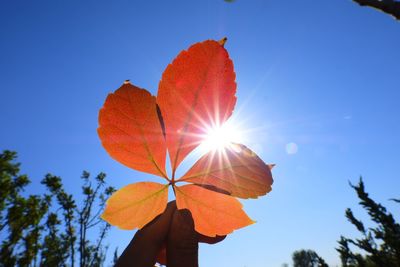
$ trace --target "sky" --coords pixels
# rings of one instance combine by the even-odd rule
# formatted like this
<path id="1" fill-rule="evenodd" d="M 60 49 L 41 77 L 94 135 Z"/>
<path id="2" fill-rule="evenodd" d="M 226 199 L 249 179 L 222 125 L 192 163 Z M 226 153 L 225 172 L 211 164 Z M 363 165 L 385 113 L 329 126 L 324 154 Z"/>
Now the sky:
<path id="1" fill-rule="evenodd" d="M 32 181 L 28 193 L 44 193 L 40 181 L 48 172 L 62 177 L 67 190 L 78 195 L 81 171 L 86 170 L 92 173 L 105 172 L 109 183 L 117 188 L 140 181 L 163 181 L 158 178 L 128 168 L 113 160 L 101 146 L 96 130 L 98 126 L 98 112 L 108 94 L 116 89 L 126 80 L 155 94 L 163 71 L 179 52 L 199 41 L 229 37 L 225 45 L 235 66 L 238 99 L 233 119 L 241 122 L 247 133 L 245 144 L 256 152 L 266 163 L 275 163 L 273 191 L 257 200 L 242 201 L 245 211 L 258 223 L 236 231 L 218 245 L 200 245 L 200 266 L 280 266 L 284 263 L 291 263 L 291 254 L 297 249 L 313 249 L 333 267 L 341 262 L 335 249 L 340 236 L 357 237 L 356 229 L 345 219 L 344 211 L 349 206 L 360 219 L 367 220 L 367 214 L 357 206 L 358 199 L 348 182 L 357 183 L 361 174 L 371 197 L 385 205 L 399 218 L 400 207 L 388 199 L 400 197 L 398 169 L 400 162 L 400 126 L 399 122 L 400 74 L 400 24 L 387 15 L 369 8 L 363 8 L 349 0 L 321 1 L 308 0 L 282 1 L 251 1 L 237 0 L 231 4 L 222 0 L 196 1 L 134 1 L 130 0 L 46 1 L 1 0 L 0 6 L 0 149 L 17 150 L 23 173 L 28 173 Z M 112 227 L 107 240 L 112 253 L 117 246 L 122 251 L 135 232 L 125 231 Z M 182 168 L 191 166 L 189 160 Z"/>

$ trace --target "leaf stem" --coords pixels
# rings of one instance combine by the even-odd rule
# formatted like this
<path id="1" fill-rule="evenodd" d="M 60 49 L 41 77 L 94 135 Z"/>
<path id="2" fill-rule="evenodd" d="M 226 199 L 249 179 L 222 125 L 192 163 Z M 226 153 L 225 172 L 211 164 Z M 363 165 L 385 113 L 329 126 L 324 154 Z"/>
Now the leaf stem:
<path id="1" fill-rule="evenodd" d="M 175 176 L 176 168 L 174 168 L 172 172 L 172 177 L 171 181 L 174 185 L 175 181 Z"/>
<path id="2" fill-rule="evenodd" d="M 176 197 L 175 185 L 173 184 L 172 183 L 173 192 L 175 197 Z"/>

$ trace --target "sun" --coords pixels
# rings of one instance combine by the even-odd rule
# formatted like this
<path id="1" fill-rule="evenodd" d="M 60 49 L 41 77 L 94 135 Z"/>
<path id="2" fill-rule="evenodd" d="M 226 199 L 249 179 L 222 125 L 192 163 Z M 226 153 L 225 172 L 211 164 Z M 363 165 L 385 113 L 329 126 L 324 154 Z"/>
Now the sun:
<path id="1" fill-rule="evenodd" d="M 240 130 L 238 126 L 233 124 L 228 121 L 221 126 L 217 127 L 208 127 L 204 139 L 201 145 L 203 151 L 222 151 L 228 147 L 233 143 L 243 143 L 243 131 Z"/>

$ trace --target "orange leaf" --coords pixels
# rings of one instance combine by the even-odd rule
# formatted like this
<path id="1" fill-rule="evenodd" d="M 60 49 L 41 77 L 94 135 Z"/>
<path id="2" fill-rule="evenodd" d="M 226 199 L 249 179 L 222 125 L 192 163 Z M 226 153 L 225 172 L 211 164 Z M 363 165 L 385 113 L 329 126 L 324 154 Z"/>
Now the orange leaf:
<path id="1" fill-rule="evenodd" d="M 168 199 L 168 185 L 164 185 L 152 182 L 138 182 L 140 183 L 131 184 L 122 188 L 114 193 L 107 201 L 105 211 L 100 217 L 109 223 L 122 229 L 130 230 L 136 228 L 141 228 L 151 221 L 165 210 Z"/>
<path id="2" fill-rule="evenodd" d="M 273 182 L 270 165 L 265 164 L 256 154 L 245 146 L 240 144 L 232 144 L 221 151 L 210 151 L 197 161 L 192 167 L 179 181 L 189 182 L 201 185 L 210 185 L 228 192 L 230 195 L 242 198 L 256 198 L 267 193 L 271 190 L 271 186 Z"/>
<path id="3" fill-rule="evenodd" d="M 254 223 L 246 214 L 242 209 L 242 205 L 236 198 L 205 189 L 195 185 L 184 185 L 180 187 L 175 187 L 176 197 L 176 201 L 178 209 L 189 209 L 194 220 L 195 230 L 200 233 L 207 236 L 226 235 L 237 229 L 247 226 Z"/>
<path id="4" fill-rule="evenodd" d="M 153 174 L 167 178 L 165 170 L 166 145 L 160 121 L 157 112 L 156 100 L 148 91 L 141 89 L 127 82 L 113 93 L 109 94 L 99 114 L 99 124 L 98 133 L 104 147 L 112 158 L 129 167 L 137 170 Z"/>
<path id="5" fill-rule="evenodd" d="M 160 107 L 165 124 L 167 145 L 172 165 L 173 174 L 181 162 L 191 151 L 197 147 L 204 137 L 207 127 L 219 126 L 231 116 L 236 100 L 235 94 L 236 90 L 235 75 L 233 68 L 233 64 L 229 57 L 228 53 L 222 45 L 215 41 L 210 40 L 195 44 L 186 51 L 182 51 L 172 63 L 168 65 L 162 76 L 159 86 L 157 102 Z"/>

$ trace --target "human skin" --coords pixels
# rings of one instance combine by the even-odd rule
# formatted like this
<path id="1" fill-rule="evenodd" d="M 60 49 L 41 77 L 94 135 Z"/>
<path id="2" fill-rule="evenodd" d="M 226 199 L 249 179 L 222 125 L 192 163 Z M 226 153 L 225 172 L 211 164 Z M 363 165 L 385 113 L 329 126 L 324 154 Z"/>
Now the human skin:
<path id="1" fill-rule="evenodd" d="M 141 229 L 137 231 L 133 238 L 116 263 L 115 267 L 153 267 L 157 261 L 170 267 L 198 267 L 198 243 L 201 242 L 212 244 L 222 241 L 226 236 L 208 237 L 195 232 L 193 219 L 189 210 L 178 210 L 176 206 L 176 201 L 169 202 L 164 212 Z"/>

